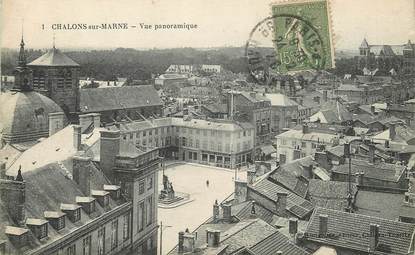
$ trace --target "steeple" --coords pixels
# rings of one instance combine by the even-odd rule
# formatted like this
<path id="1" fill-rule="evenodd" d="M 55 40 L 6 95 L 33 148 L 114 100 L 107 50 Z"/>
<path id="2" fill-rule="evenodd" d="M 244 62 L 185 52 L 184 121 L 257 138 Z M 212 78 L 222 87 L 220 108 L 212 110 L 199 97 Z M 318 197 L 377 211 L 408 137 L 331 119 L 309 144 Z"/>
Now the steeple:
<path id="1" fill-rule="evenodd" d="M 21 40 L 20 44 L 20 48 L 18 60 L 18 66 L 22 67 L 26 66 L 26 56 L 24 47 L 25 45 L 23 37 L 23 34 Z"/>

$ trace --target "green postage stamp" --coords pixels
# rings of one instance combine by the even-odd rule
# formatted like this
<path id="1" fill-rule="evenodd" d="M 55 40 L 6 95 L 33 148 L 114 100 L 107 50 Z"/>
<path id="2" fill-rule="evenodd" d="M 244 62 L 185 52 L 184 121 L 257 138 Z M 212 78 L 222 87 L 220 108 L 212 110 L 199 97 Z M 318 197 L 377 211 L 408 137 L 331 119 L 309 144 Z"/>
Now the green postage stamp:
<path id="1" fill-rule="evenodd" d="M 316 0 L 312 1 L 300 1 L 276 3 L 271 5 L 274 28 L 274 44 L 278 65 L 276 65 L 277 72 L 284 73 L 292 71 L 299 71 L 312 69 L 317 70 L 325 69 L 333 67 L 334 63 L 330 14 L 328 4 L 326 0 Z"/>

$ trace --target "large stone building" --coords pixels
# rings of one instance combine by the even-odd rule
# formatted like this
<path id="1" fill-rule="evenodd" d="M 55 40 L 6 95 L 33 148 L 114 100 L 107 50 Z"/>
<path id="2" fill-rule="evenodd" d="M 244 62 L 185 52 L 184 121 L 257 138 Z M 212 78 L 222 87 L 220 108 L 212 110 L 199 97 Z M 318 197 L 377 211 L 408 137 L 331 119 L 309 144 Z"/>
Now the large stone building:
<path id="1" fill-rule="evenodd" d="M 159 157 L 157 148 L 137 148 L 121 138 L 120 132 L 97 128 L 87 134 L 82 134 L 82 127 L 70 125 L 27 150 L 6 169 L 6 164 L 1 163 L 0 188 L 1 197 L 0 212 L 0 254 L 82 254 L 157 254 L 157 213 Z M 39 157 L 39 155 L 48 155 L 48 157 Z"/>
<path id="2" fill-rule="evenodd" d="M 361 69 L 365 68 L 372 70 L 378 69 L 378 72 L 382 73 L 383 75 L 388 74 L 392 74 L 396 73 L 404 75 L 415 75 L 415 45 L 409 40 L 406 44 L 400 45 L 370 45 L 365 38 L 361 44 L 359 48 L 359 52 L 358 63 Z"/>
<path id="3" fill-rule="evenodd" d="M 17 66 L 14 72 L 15 80 L 13 87 L 10 91 L 0 94 L 0 149 L 6 144 L 11 144 L 35 141 L 42 137 L 46 137 L 51 134 L 64 127 L 66 123 L 65 117 L 61 108 L 52 100 L 45 96 L 34 91 L 32 81 L 32 70 L 26 66 L 26 58 L 23 38 L 22 38 Z"/>
<path id="4" fill-rule="evenodd" d="M 278 134 L 284 131 L 284 129 L 291 128 L 296 124 L 298 116 L 298 109 L 299 105 L 294 101 L 289 99 L 285 94 L 268 94 L 264 95 L 271 101 L 272 108 L 271 117 L 271 130 L 274 135 Z"/>
<path id="5" fill-rule="evenodd" d="M 252 161 L 252 153 L 254 146 L 255 131 L 253 126 L 249 123 L 241 123 L 229 121 L 212 121 L 197 119 L 188 119 L 169 117 L 168 118 L 152 119 L 146 121 L 124 122 L 111 127 L 114 130 L 120 130 L 124 140 L 128 141 L 138 146 L 153 146 L 159 148 L 161 155 L 169 158 L 221 167 L 230 168 L 240 167 Z"/>
<path id="6" fill-rule="evenodd" d="M 46 53 L 27 65 L 33 70 L 33 86 L 34 90 L 47 96 L 50 98 L 60 106 L 68 116 L 75 114 L 78 110 L 79 100 L 79 64 L 78 64 L 54 47 Z"/>

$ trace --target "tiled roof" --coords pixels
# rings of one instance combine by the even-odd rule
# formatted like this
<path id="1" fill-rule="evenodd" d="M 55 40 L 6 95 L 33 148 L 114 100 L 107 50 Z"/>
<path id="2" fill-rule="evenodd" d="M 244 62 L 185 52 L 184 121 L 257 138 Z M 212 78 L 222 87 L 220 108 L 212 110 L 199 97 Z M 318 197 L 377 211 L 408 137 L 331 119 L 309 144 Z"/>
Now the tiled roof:
<path id="1" fill-rule="evenodd" d="M 254 184 L 256 185 L 252 188 L 256 191 L 274 201 L 278 201 L 278 193 L 288 193 L 287 200 L 287 205 L 286 209 L 293 214 L 300 218 L 303 218 L 313 210 L 313 205 L 308 201 L 292 192 L 273 182 L 267 179 L 264 179 Z"/>
<path id="2" fill-rule="evenodd" d="M 355 198 L 355 207 L 356 213 L 388 219 L 393 220 L 398 220 L 401 213 L 401 207 L 404 203 L 404 199 L 405 195 L 400 193 L 395 193 L 383 192 L 367 190 L 359 190 Z M 412 208 L 412 214 L 414 218 L 415 212 L 415 208 Z"/>
<path id="3" fill-rule="evenodd" d="M 339 135 L 323 132 L 324 131 L 315 130 L 311 130 L 308 132 L 304 134 L 301 130 L 291 129 L 287 131 L 276 136 L 278 138 L 291 138 L 298 139 L 306 141 L 320 142 L 329 143 L 333 143 L 336 138 L 337 140 L 338 136 Z"/>
<path id="4" fill-rule="evenodd" d="M 287 255 L 306 255 L 310 253 L 297 246 L 292 242 L 284 235 L 278 232 L 274 233 L 253 246 L 249 249 L 255 254 L 260 255 L 274 255 L 278 251 L 282 251 L 282 254 Z"/>
<path id="5" fill-rule="evenodd" d="M 369 246 L 370 224 L 375 224 L 379 225 L 379 242 L 375 254 L 408 254 L 409 249 L 415 226 L 414 224 L 405 223 L 357 214 L 317 207 L 314 211 L 309 222 L 307 229 L 304 236 L 305 240 L 313 241 L 331 246 L 340 247 L 356 251 L 367 252 Z M 327 235 L 323 236 L 319 235 L 319 215 L 328 215 L 327 230 Z"/>
<path id="6" fill-rule="evenodd" d="M 142 85 L 138 86 L 129 86 L 105 88 L 80 89 L 80 111 L 84 113 L 91 112 L 97 112 L 144 107 L 153 106 L 160 106 L 163 104 L 155 88 L 151 85 Z"/>
<path id="7" fill-rule="evenodd" d="M 324 181 L 315 179 L 311 179 L 309 183 L 309 187 L 308 192 L 310 197 L 310 201 L 312 202 L 314 206 L 318 206 L 331 209 L 342 210 L 347 206 L 348 188 L 348 183 L 346 182 L 328 181 Z M 351 186 L 352 190 L 352 197 L 357 191 L 356 185 L 353 182 Z"/>
<path id="8" fill-rule="evenodd" d="M 247 201 L 237 206 L 232 206 L 232 211 L 235 211 L 234 214 L 238 219 L 243 220 L 252 218 L 252 212 L 251 214 L 252 206 L 253 201 Z M 255 209 L 255 216 L 270 224 L 272 222 L 273 218 L 273 213 L 259 204 L 257 202 L 254 207 Z"/>
<path id="9" fill-rule="evenodd" d="M 71 66 L 76 67 L 80 65 L 74 61 L 64 54 L 59 50 L 54 47 L 51 49 L 46 53 L 32 62 L 27 65 L 30 66 Z"/>
<path id="10" fill-rule="evenodd" d="M 379 180 L 392 181 L 398 181 L 402 174 L 404 173 L 405 167 L 404 165 L 391 164 L 387 163 L 377 163 L 373 164 L 368 162 L 364 160 L 352 159 L 351 164 L 351 173 L 353 174 L 361 172 L 364 172 L 364 178 L 370 178 Z M 341 165 L 333 167 L 332 172 L 344 174 L 348 174 L 349 168 L 347 163 Z"/>
<path id="11" fill-rule="evenodd" d="M 221 245 L 228 245 L 227 252 L 230 253 L 242 247 L 250 248 L 251 247 L 266 238 L 270 235 L 278 231 L 273 227 L 260 219 L 253 219 L 239 222 L 234 226 L 221 234 Z"/>
<path id="12" fill-rule="evenodd" d="M 212 104 L 202 105 L 202 107 L 207 109 L 208 110 L 213 113 L 227 113 L 227 108 L 226 104 L 222 104 L 214 103 L 216 104 Z"/>
<path id="13" fill-rule="evenodd" d="M 310 178 L 309 174 L 306 169 L 311 165 L 316 165 L 311 156 L 300 158 L 284 165 L 280 166 L 280 168 L 275 170 L 270 176 L 270 178 L 279 183 L 296 194 L 302 197 L 306 197 L 308 186 L 308 178 Z"/>

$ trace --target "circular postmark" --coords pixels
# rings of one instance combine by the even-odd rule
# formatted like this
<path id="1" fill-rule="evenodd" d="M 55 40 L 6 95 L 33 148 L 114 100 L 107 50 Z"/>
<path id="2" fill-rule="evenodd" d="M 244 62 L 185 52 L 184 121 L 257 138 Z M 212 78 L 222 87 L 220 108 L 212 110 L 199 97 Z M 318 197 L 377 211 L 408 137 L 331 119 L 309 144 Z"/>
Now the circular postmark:
<path id="1" fill-rule="evenodd" d="M 247 62 L 250 75 L 260 84 L 269 84 L 270 78 L 273 74 L 293 74 L 299 71 L 310 70 L 320 70 L 324 68 L 327 54 L 327 50 L 319 33 L 318 28 L 314 26 L 308 21 L 298 15 L 286 14 L 279 14 L 265 18 L 256 25 L 250 33 L 249 38 L 245 47 L 245 57 Z"/>

